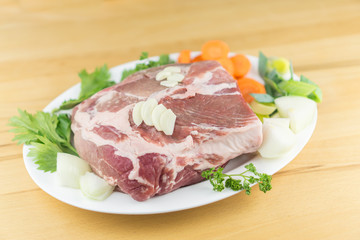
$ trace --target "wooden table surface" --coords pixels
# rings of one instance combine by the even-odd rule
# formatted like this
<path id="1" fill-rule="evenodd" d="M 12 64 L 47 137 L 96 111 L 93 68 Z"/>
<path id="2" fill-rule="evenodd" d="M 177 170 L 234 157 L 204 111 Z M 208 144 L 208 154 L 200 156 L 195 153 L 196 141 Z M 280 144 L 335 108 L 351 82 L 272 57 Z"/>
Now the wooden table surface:
<path id="1" fill-rule="evenodd" d="M 264 1 L 150 1 L 82 0 L 78 1 L 6 0 L 0 2 L 0 188 L 0 239 L 219 239 L 360 239 L 360 34 L 360 4 L 359 0 L 329 1 Z M 273 176 L 273 190 L 265 194 L 256 189 L 249 197 L 242 192 L 232 197 L 209 205 L 188 210 L 163 214 L 138 216 L 105 214 L 79 209 L 59 201 L 42 191 L 30 178 L 24 166 L 21 147 L 10 141 L 13 137 L 6 125 L 10 117 L 16 114 L 17 107 L 33 113 L 43 108 L 53 99 L 65 90 L 79 82 L 77 72 L 84 68 L 91 70 L 105 63 L 112 67 L 138 58 L 142 51 L 148 51 L 152 55 L 176 52 L 182 49 L 199 50 L 203 42 L 212 39 L 220 39 L 226 41 L 234 52 L 257 55 L 259 50 L 269 55 L 286 57 L 292 60 L 297 74 L 303 74 L 320 85 L 324 94 L 324 102 L 318 105 L 318 122 L 314 134 L 302 152 L 288 165 Z"/>

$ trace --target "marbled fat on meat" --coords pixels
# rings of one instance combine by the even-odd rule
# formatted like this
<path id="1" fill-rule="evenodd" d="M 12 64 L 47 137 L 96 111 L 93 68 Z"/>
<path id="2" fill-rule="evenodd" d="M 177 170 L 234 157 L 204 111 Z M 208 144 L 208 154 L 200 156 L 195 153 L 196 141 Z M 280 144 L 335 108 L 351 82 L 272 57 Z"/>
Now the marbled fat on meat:
<path id="1" fill-rule="evenodd" d="M 183 186 L 193 184 L 202 180 L 201 172 L 206 169 L 223 165 L 232 158 L 242 154 L 257 151 L 262 141 L 262 132 L 261 123 L 245 102 L 234 80 L 221 65 L 214 61 L 204 61 L 191 64 L 174 64 L 181 68 L 181 74 L 185 75 L 183 82 L 172 88 L 161 86 L 154 76 L 166 66 L 149 69 L 138 72 L 126 78 L 123 82 L 103 90 L 81 103 L 73 110 L 72 119 L 72 129 L 74 133 L 74 143 L 79 155 L 91 165 L 93 171 L 123 192 L 128 194 L 136 200 L 143 201 L 157 195 L 165 194 Z M 149 97 L 155 98 L 167 108 L 172 110 L 177 117 L 173 135 L 169 136 L 143 123 L 139 127 L 134 124 L 131 116 L 134 105 L 139 101 L 145 100 Z"/>

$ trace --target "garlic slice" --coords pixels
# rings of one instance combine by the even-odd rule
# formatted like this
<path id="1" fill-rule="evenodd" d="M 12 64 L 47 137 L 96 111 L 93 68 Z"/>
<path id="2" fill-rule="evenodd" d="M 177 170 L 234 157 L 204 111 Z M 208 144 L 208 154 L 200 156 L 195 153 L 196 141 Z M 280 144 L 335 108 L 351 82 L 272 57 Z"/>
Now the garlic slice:
<path id="1" fill-rule="evenodd" d="M 166 80 L 161 82 L 160 81 L 160 85 L 168 87 L 173 87 L 178 85 L 178 82 L 176 81 L 172 81 Z"/>
<path id="2" fill-rule="evenodd" d="M 159 72 L 158 72 L 155 78 L 158 82 L 159 81 L 167 79 L 172 73 L 173 72 L 165 71 L 161 71 Z"/>
<path id="3" fill-rule="evenodd" d="M 179 67 L 174 66 L 170 66 L 165 68 L 161 71 L 175 73 L 179 73 L 181 72 L 181 68 Z"/>
<path id="4" fill-rule="evenodd" d="M 177 73 L 173 73 L 175 74 L 172 74 L 169 76 L 167 78 L 168 81 L 172 81 L 181 82 L 184 78 L 185 76 L 181 74 Z"/>
<path id="5" fill-rule="evenodd" d="M 165 106 L 162 104 L 158 104 L 160 105 L 157 105 L 154 109 L 152 113 L 152 119 L 154 126 L 158 131 L 162 131 L 161 127 L 160 126 L 160 118 L 162 113 L 167 110 Z"/>
<path id="6" fill-rule="evenodd" d="M 160 127 L 165 134 L 168 135 L 172 135 L 174 130 L 176 118 L 176 116 L 171 109 L 168 109 L 162 113 L 160 117 Z"/>
<path id="7" fill-rule="evenodd" d="M 144 103 L 144 101 L 141 101 L 137 103 L 136 104 L 133 109 L 132 116 L 134 123 L 138 126 L 142 123 L 143 119 L 141 114 L 141 110 Z"/>
<path id="8" fill-rule="evenodd" d="M 148 98 L 144 103 L 141 108 L 141 116 L 144 121 L 146 125 L 151 126 L 153 126 L 152 115 L 152 113 L 154 109 L 157 105 L 158 104 L 156 99 L 152 98 Z"/>

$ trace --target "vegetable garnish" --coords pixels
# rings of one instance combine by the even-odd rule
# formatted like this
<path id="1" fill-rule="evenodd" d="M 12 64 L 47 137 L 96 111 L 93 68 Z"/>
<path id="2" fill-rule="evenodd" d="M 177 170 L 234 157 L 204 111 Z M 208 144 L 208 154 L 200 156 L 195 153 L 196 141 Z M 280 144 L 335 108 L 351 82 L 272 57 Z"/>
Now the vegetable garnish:
<path id="1" fill-rule="evenodd" d="M 251 64 L 248 58 L 244 55 L 240 54 L 236 54 L 236 55 L 230 58 L 234 66 L 234 77 L 238 78 L 241 77 L 245 76 L 250 70 L 251 66 Z"/>
<path id="2" fill-rule="evenodd" d="M 178 60 L 179 63 L 190 63 L 191 61 L 191 51 L 189 50 L 182 50 L 179 55 Z"/>
<path id="3" fill-rule="evenodd" d="M 271 95 L 267 94 L 263 94 L 251 93 L 250 95 L 255 98 L 257 102 L 262 103 L 272 103 L 274 102 L 274 98 Z"/>
<path id="4" fill-rule="evenodd" d="M 225 69 L 229 74 L 233 76 L 234 75 L 234 71 L 235 71 L 233 62 L 228 58 L 227 57 L 225 58 L 220 58 L 215 61 L 217 61 L 221 64 L 224 69 L 225 67 Z"/>
<path id="5" fill-rule="evenodd" d="M 76 156 L 69 154 L 60 152 L 58 153 L 57 154 L 57 167 L 56 171 L 58 183 L 59 185 L 74 188 L 80 188 L 80 177 L 86 173 L 91 171 L 90 165 L 84 160 Z"/>
<path id="6" fill-rule="evenodd" d="M 202 61 L 204 61 L 204 58 L 203 60 L 202 55 L 198 55 L 198 56 L 192 59 L 191 62 L 192 63 Z"/>
<path id="7" fill-rule="evenodd" d="M 266 92 L 264 85 L 253 79 L 249 78 L 241 78 L 237 80 L 237 83 L 239 87 L 241 93 L 247 103 L 250 103 L 255 98 L 250 94 L 254 93 L 259 94 L 265 94 Z"/>
<path id="8" fill-rule="evenodd" d="M 80 187 L 82 194 L 88 198 L 99 201 L 101 201 L 105 199 L 109 196 L 110 196 L 114 189 L 114 186 L 111 185 L 102 178 L 91 172 L 87 172 L 82 176 L 80 178 Z"/>
<path id="9" fill-rule="evenodd" d="M 182 63 L 188 63 L 210 59 L 219 61 L 226 70 L 235 78 L 244 97 L 251 106 L 259 118 L 272 116 L 281 113 L 281 107 L 279 103 L 280 97 L 291 95 L 306 97 L 320 103 L 323 97 L 320 87 L 302 75 L 299 81 L 294 80 L 292 63 L 283 58 L 268 58 L 260 52 L 259 59 L 259 72 L 265 82 L 265 86 L 254 80 L 244 77 L 249 71 L 251 67 L 249 59 L 244 55 L 238 54 L 231 58 L 228 57 L 229 49 L 225 42 L 217 41 L 211 41 L 203 45 L 202 54 L 192 59 L 190 50 L 184 50 L 180 53 L 178 61 Z M 9 125 L 14 127 L 11 131 L 17 134 L 13 140 L 21 144 L 32 144 L 28 156 L 33 158 L 39 169 L 48 172 L 55 172 L 57 168 L 57 153 L 66 153 L 78 156 L 76 149 L 71 144 L 71 131 L 70 127 L 71 121 L 68 115 L 39 112 L 33 115 L 19 109 L 19 115 L 10 119 Z M 271 190 L 271 176 L 264 173 L 258 173 L 255 167 L 252 163 L 245 166 L 246 170 L 238 174 L 225 174 L 222 167 L 209 169 L 202 172 L 202 177 L 210 181 L 215 191 L 221 191 L 228 187 L 234 191 L 245 190 L 248 196 L 251 192 L 251 185 L 258 183 L 260 190 L 264 192 Z M 110 73 L 106 65 L 90 73 L 84 70 L 79 73 L 81 80 L 81 90 L 78 98 L 65 101 L 55 112 L 72 108 L 101 90 L 115 84 L 110 78 Z M 138 71 L 167 64 L 174 63 L 168 55 L 161 55 L 157 61 L 149 60 L 147 52 L 143 52 L 140 57 L 141 62 L 136 64 L 135 68 L 124 70 L 120 81 Z M 305 122 L 303 114 L 289 114 L 290 124 L 295 132 L 304 127 L 300 123 Z M 274 110 L 274 101 L 278 110 Z M 165 126 L 159 118 L 159 124 Z"/>
<path id="10" fill-rule="evenodd" d="M 24 144 L 33 145 L 29 152 L 28 157 L 32 157 L 37 165 L 39 165 L 38 169 L 47 172 L 56 172 L 56 166 L 57 152 L 63 152 L 78 156 L 76 149 L 72 146 L 70 141 L 71 129 L 70 130 L 71 121 L 68 115 L 64 114 L 55 115 L 54 112 L 71 109 L 101 90 L 115 84 L 115 82 L 109 80 L 111 76 L 107 66 L 105 65 L 90 73 L 83 69 L 79 74 L 81 81 L 81 90 L 78 98 L 64 101 L 61 106 L 50 113 L 40 111 L 33 115 L 19 109 L 19 116 L 12 117 L 9 122 L 10 126 L 15 127 L 10 131 L 16 134 L 13 140 L 18 142 L 18 144 Z M 143 69 L 173 63 L 170 59 L 168 55 L 161 55 L 159 61 L 148 61 L 148 63 L 139 63 L 134 70 L 125 70 L 122 77 Z M 148 54 L 144 51 L 139 59 L 148 59 Z"/>
<path id="11" fill-rule="evenodd" d="M 144 62 L 136 64 L 135 68 L 133 69 L 127 69 L 122 72 L 122 75 L 121 80 L 125 79 L 128 76 L 136 72 L 146 69 L 163 65 L 174 63 L 175 62 L 171 60 L 168 54 L 161 54 L 158 61 L 147 60 L 148 56 L 148 53 L 143 51 L 140 57 L 140 60 L 144 60 Z"/>
<path id="12" fill-rule="evenodd" d="M 224 42 L 220 40 L 212 40 L 210 41 L 209 41 L 204 44 L 203 45 L 201 49 L 202 54 L 202 58 L 205 60 L 213 60 L 223 58 L 227 58 L 230 51 L 228 45 Z"/>
<path id="13" fill-rule="evenodd" d="M 231 75 L 235 78 L 239 78 L 243 77 L 250 71 L 251 65 L 250 61 L 246 56 L 241 54 L 237 54 L 230 58 L 228 55 L 230 51 L 228 45 L 224 42 L 220 40 L 211 40 L 202 45 L 201 54 L 191 59 L 191 51 L 186 49 L 181 51 L 178 58 L 178 63 L 191 63 L 201 61 L 210 60 L 214 60 L 219 62 L 227 71 Z"/>
<path id="14" fill-rule="evenodd" d="M 78 156 L 76 149 L 72 146 L 70 141 L 71 129 L 70 130 L 71 120 L 66 114 L 57 115 L 40 111 L 33 115 L 19 109 L 18 111 L 20 116 L 15 116 L 10 119 L 9 124 L 10 126 L 15 127 L 10 131 L 15 133 L 16 135 L 13 140 L 18 142 L 18 144 L 30 144 L 33 146 L 29 151 L 28 156 L 33 158 L 36 164 L 39 165 L 38 169 L 47 172 L 56 172 L 56 160 L 58 151 Z"/>
<path id="15" fill-rule="evenodd" d="M 224 190 L 225 188 L 229 188 L 235 191 L 245 190 L 247 195 L 251 195 L 251 188 L 250 184 L 259 183 L 259 189 L 265 193 L 272 189 L 271 181 L 272 179 L 271 175 L 269 175 L 262 173 L 258 173 L 254 165 L 251 163 L 245 166 L 246 170 L 239 174 L 227 174 L 223 173 L 223 168 L 219 167 L 218 169 L 212 168 L 208 170 L 203 171 L 201 175 L 208 180 L 209 180 L 213 187 L 213 190 L 220 192 Z M 243 179 L 233 178 L 239 177 Z"/>
<path id="16" fill-rule="evenodd" d="M 283 58 L 269 58 L 265 56 L 261 51 L 259 54 L 259 67 L 258 69 L 261 76 L 265 82 L 266 93 L 271 96 L 275 98 L 283 96 L 287 96 L 291 95 L 296 96 L 306 97 L 313 100 L 317 102 L 322 102 L 322 92 L 319 86 L 302 75 L 299 82 L 294 79 L 292 63 Z M 259 103 L 264 99 L 259 95 L 252 95 Z"/>
<path id="17" fill-rule="evenodd" d="M 64 101 L 61 106 L 52 112 L 57 112 L 63 110 L 71 109 L 83 101 L 89 98 L 96 93 L 103 89 L 111 86 L 115 84 L 115 82 L 109 80 L 111 76 L 107 66 L 105 64 L 102 68 L 97 68 L 93 73 L 89 73 L 85 70 L 83 70 L 78 74 L 81 80 L 81 90 L 78 99 L 72 99 Z"/>
<path id="18" fill-rule="evenodd" d="M 296 141 L 296 137 L 293 131 L 289 128 L 290 120 L 287 118 L 263 118 L 263 141 L 261 147 L 257 150 L 263 158 L 277 158 L 282 156 L 290 151 L 293 147 Z"/>

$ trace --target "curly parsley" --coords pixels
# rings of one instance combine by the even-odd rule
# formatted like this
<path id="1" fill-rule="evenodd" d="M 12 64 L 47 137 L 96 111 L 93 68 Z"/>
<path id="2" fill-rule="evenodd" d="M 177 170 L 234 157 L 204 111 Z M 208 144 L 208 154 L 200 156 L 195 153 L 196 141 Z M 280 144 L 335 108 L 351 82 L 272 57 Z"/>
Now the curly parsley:
<path id="1" fill-rule="evenodd" d="M 220 192 L 224 190 L 225 188 L 229 188 L 235 191 L 245 190 L 246 194 L 249 195 L 251 194 L 251 188 L 250 184 L 259 183 L 259 189 L 265 193 L 272 189 L 271 183 L 272 177 L 269 175 L 262 173 L 258 173 L 254 165 L 251 163 L 245 166 L 246 170 L 244 172 L 237 174 L 227 174 L 223 173 L 223 168 L 219 167 L 218 169 L 213 168 L 206 170 L 202 172 L 202 177 L 203 177 L 210 181 L 213 187 L 213 190 Z M 239 179 L 233 177 L 241 177 Z"/>

